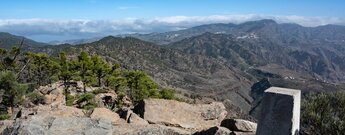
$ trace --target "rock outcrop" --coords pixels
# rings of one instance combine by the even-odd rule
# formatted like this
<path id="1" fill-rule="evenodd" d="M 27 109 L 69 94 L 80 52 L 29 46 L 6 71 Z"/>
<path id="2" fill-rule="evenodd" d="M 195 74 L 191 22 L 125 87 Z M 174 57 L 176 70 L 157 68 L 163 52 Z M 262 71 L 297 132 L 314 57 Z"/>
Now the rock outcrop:
<path id="1" fill-rule="evenodd" d="M 16 118 L 19 118 L 26 119 L 31 116 L 38 115 L 42 116 L 43 117 L 53 116 L 62 117 L 83 117 L 85 116 L 83 111 L 80 109 L 72 107 L 60 105 L 60 106 L 43 105 L 39 105 L 32 108 L 23 108 L 18 112 L 17 116 L 21 116 Z"/>
<path id="2" fill-rule="evenodd" d="M 220 124 L 221 120 L 225 117 L 226 113 L 222 104 L 217 103 L 194 105 L 174 101 L 155 99 L 149 99 L 144 101 L 147 103 L 143 114 L 138 114 L 144 116 L 144 119 L 139 116 L 128 108 L 124 109 L 121 114 L 121 119 L 118 114 L 105 108 L 95 108 L 88 116 L 88 112 L 74 107 L 62 106 L 40 105 L 33 108 L 24 108 L 19 112 L 21 113 L 20 117 L 13 121 L 6 121 L 2 122 L 0 130 L 3 135 L 12 134 L 39 135 L 77 134 L 94 135 L 162 135 L 223 135 L 236 134 L 250 135 L 254 132 L 243 132 L 251 130 L 245 124 L 238 126 L 236 130 L 232 130 L 224 124 L 224 119 L 221 127 Z M 154 107 L 149 107 L 148 105 L 156 106 Z M 151 110 L 149 109 L 157 109 L 157 111 Z M 160 106 L 160 110 L 156 105 Z M 156 115 L 158 119 L 154 119 Z M 176 109 L 175 111 L 170 109 Z"/>
<path id="3" fill-rule="evenodd" d="M 30 109 L 22 110 L 22 114 L 23 118 L 17 118 L 13 124 L 8 124 L 6 128 L 3 130 L 2 134 L 6 135 L 8 134 L 31 135 L 46 135 L 75 134 L 95 135 L 112 134 L 112 123 L 111 119 L 103 119 L 105 118 L 97 119 L 92 119 L 85 116 L 83 111 L 79 109 L 73 107 L 61 106 L 54 107 L 48 106 L 41 106 L 43 105 Z M 23 116 L 26 114 L 30 114 L 32 115 Z"/>
<path id="4" fill-rule="evenodd" d="M 156 124 L 142 125 L 133 125 L 127 124 L 129 125 L 120 125 L 113 128 L 113 135 L 191 135 L 195 132 L 185 130 L 178 128 L 174 127 L 170 127 Z"/>
<path id="5" fill-rule="evenodd" d="M 115 101 L 117 97 L 117 94 L 112 90 L 107 90 L 106 92 L 108 93 L 100 93 L 95 96 L 95 100 L 97 104 L 98 107 L 105 107 L 105 105 L 109 104 L 113 104 Z"/>
<path id="6" fill-rule="evenodd" d="M 63 82 L 57 82 L 45 86 L 41 86 L 35 91 L 37 91 L 44 96 L 44 104 L 59 105 L 65 105 L 65 98 L 63 93 L 64 91 L 64 87 Z"/>
<path id="7" fill-rule="evenodd" d="M 233 130 L 227 127 L 221 127 L 221 123 L 227 115 L 226 107 L 220 102 L 215 102 L 208 104 L 190 104 L 173 100 L 153 99 L 146 99 L 139 103 L 134 109 L 128 97 L 124 97 L 120 99 L 114 91 L 110 89 L 99 89 L 93 88 L 87 89 L 94 94 L 93 102 L 94 100 L 98 107 L 90 110 L 83 110 L 78 108 L 77 104 L 70 106 L 65 106 L 66 102 L 64 92 L 64 86 L 62 82 L 57 82 L 46 86 L 42 86 L 35 91 L 45 99 L 37 105 L 28 100 L 28 105 L 15 108 L 13 120 L 7 121 L 0 121 L 0 135 L 14 134 L 25 135 L 48 135 L 73 134 L 96 135 L 160 135 L 164 134 L 171 135 L 219 135 L 240 134 L 243 130 Z M 68 91 L 70 95 L 76 97 L 84 94 L 79 82 L 70 82 Z M 114 104 L 116 100 L 120 100 L 125 104 L 120 108 L 112 108 L 117 112 L 104 108 Z M 232 117 L 238 117 L 241 112 L 241 110 L 232 114 Z"/>
<path id="8" fill-rule="evenodd" d="M 176 101 L 172 100 L 154 99 L 146 99 L 140 103 L 135 107 L 134 111 L 150 123 L 166 125 L 170 126 L 179 127 L 187 129 L 195 129 L 200 130 L 215 126 L 219 126 L 221 121 L 224 119 L 227 113 L 223 104 L 216 102 L 209 104 L 194 104 L 194 105 Z"/>
<path id="9" fill-rule="evenodd" d="M 24 119 L 16 121 L 13 126 L 9 127 L 4 130 L 2 134 L 6 135 L 8 134 L 31 135 L 57 135 L 66 134 L 64 135 L 73 134 L 97 135 L 112 135 L 112 130 L 111 121 L 106 119 L 101 119 L 96 121 L 86 117 L 60 117 L 52 116 L 46 117 L 38 115 L 25 120 Z"/>

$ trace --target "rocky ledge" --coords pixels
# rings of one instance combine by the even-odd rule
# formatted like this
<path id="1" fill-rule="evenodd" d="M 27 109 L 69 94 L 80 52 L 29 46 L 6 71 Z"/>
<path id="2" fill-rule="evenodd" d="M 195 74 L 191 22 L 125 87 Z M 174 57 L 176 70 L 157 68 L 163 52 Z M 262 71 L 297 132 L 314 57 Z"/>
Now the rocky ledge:
<path id="1" fill-rule="evenodd" d="M 45 103 L 37 105 L 31 105 L 28 107 L 23 107 L 17 111 L 16 117 L 10 120 L 0 121 L 0 134 L 5 135 L 59 135 L 63 134 L 67 135 L 71 134 L 76 135 L 230 135 L 254 135 L 256 130 L 256 123 L 239 119 L 225 119 L 227 112 L 222 102 L 213 102 L 209 104 L 190 104 L 173 100 L 153 99 L 145 99 L 134 107 L 128 107 L 120 108 L 114 112 L 105 107 L 100 103 L 98 107 L 87 111 L 79 109 L 74 106 L 64 106 L 66 102 L 62 95 L 63 93 L 61 88 L 46 87 L 40 90 L 45 97 Z M 115 98 L 116 93 L 101 93 L 95 96 L 95 98 L 102 97 L 102 95 L 111 95 Z"/>

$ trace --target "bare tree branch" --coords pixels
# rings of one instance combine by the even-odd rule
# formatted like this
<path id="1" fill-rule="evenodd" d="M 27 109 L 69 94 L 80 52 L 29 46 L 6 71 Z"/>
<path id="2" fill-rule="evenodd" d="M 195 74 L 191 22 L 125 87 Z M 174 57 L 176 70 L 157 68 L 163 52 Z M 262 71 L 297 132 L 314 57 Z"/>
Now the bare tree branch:
<path id="1" fill-rule="evenodd" d="M 22 38 L 20 45 L 18 49 L 19 51 L 17 52 L 16 53 L 12 60 L 15 61 L 17 57 L 20 53 L 20 51 L 23 45 L 24 43 L 24 38 Z"/>

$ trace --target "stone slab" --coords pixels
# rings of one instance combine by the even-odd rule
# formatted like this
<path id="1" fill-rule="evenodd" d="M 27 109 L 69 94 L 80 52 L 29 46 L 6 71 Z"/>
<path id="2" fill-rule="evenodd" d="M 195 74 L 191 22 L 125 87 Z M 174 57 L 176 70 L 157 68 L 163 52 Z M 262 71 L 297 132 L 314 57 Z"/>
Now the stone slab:
<path id="1" fill-rule="evenodd" d="M 299 134 L 300 114 L 300 110 L 301 94 L 300 90 L 288 89 L 287 88 L 271 87 L 265 91 L 264 96 L 262 100 L 262 109 L 260 115 L 260 117 L 256 134 L 259 135 L 292 135 Z"/>

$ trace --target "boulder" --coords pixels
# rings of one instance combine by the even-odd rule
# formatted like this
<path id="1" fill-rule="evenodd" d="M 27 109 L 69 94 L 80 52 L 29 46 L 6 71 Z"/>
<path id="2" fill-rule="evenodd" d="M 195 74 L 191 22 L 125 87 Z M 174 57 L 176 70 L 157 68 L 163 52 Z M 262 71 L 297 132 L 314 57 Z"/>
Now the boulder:
<path id="1" fill-rule="evenodd" d="M 22 108 L 20 113 L 22 113 L 20 115 L 22 116 L 19 118 L 24 118 L 25 119 L 30 116 L 33 115 L 35 115 L 37 112 L 37 107 L 35 108 L 36 107 L 32 108 Z"/>
<path id="2" fill-rule="evenodd" d="M 169 127 L 161 125 L 154 124 L 144 125 L 132 125 L 128 124 L 126 125 L 121 125 L 113 127 L 113 135 L 192 135 L 193 133 L 193 132 L 173 127 Z"/>
<path id="3" fill-rule="evenodd" d="M 227 118 L 235 118 L 244 119 L 256 122 L 256 119 L 248 114 L 248 112 L 246 112 L 239 107 L 234 104 L 233 103 L 231 100 L 227 99 L 223 101 L 223 103 L 226 108 L 226 110 L 228 113 L 226 117 Z"/>
<path id="4" fill-rule="evenodd" d="M 17 115 L 21 116 L 17 118 L 19 118 L 26 119 L 31 116 L 37 115 L 44 116 L 48 116 L 67 117 L 74 116 L 79 117 L 83 117 L 85 116 L 84 112 L 80 109 L 72 107 L 66 106 L 58 106 L 45 105 L 41 105 L 31 108 L 21 108 L 20 112 Z"/>
<path id="5" fill-rule="evenodd" d="M 118 114 L 106 108 L 95 108 L 90 116 L 92 120 L 93 119 L 99 119 L 104 118 L 102 119 L 107 119 L 111 120 L 112 124 L 115 125 L 122 124 L 120 123 L 125 123 L 125 121 L 121 119 L 120 118 Z"/>
<path id="6" fill-rule="evenodd" d="M 131 124 L 140 125 L 145 125 L 150 124 L 145 120 L 143 119 L 136 114 L 134 113 L 130 113 L 130 117 L 129 115 L 128 120 L 127 122 Z"/>
<path id="7" fill-rule="evenodd" d="M 99 135 L 111 135 L 112 131 L 111 120 L 102 119 L 95 121 L 89 118 L 85 117 L 58 117 L 54 116 L 48 117 L 38 115 L 30 117 L 29 119 L 18 119 L 12 127 L 8 127 L 4 130 L 2 134 L 14 134 L 37 135 L 59 135 L 63 134 L 67 135 L 72 134 Z"/>
<path id="8" fill-rule="evenodd" d="M 145 120 L 141 118 L 141 117 L 134 113 L 133 112 L 133 111 L 128 108 L 121 108 L 118 112 L 121 118 L 124 119 L 127 123 L 137 125 L 143 125 L 150 124 Z"/>
<path id="9" fill-rule="evenodd" d="M 36 90 L 39 92 L 44 96 L 44 104 L 49 105 L 64 105 L 65 103 L 65 97 L 63 93 L 64 89 L 64 87 L 63 82 L 56 82 L 45 86 L 41 86 Z"/>
<path id="10" fill-rule="evenodd" d="M 53 96 L 51 95 L 44 95 L 44 101 L 43 99 L 44 104 L 51 104 L 53 101 Z"/>
<path id="11" fill-rule="evenodd" d="M 146 99 L 141 102 L 134 108 L 134 112 L 136 113 L 150 123 L 179 127 L 190 129 L 202 130 L 211 127 L 215 126 L 219 126 L 221 122 L 225 117 L 227 113 L 223 104 L 219 102 L 214 102 L 210 104 L 190 104 L 176 101 L 172 100 L 154 99 Z"/>
<path id="12" fill-rule="evenodd" d="M 12 126 L 14 122 L 14 120 L 4 120 L 0 121 L 0 135 L 2 135 L 5 129 Z"/>
<path id="13" fill-rule="evenodd" d="M 97 135 L 111 135 L 113 131 L 112 119 L 108 118 L 115 115 L 112 115 L 106 118 L 101 117 L 96 119 L 92 119 L 85 116 L 82 110 L 76 108 L 64 106 L 57 106 L 41 105 L 34 108 L 28 109 L 23 109 L 21 115 L 28 115 L 24 118 L 20 118 L 16 119 L 13 125 L 8 126 L 3 130 L 2 134 L 14 134 L 37 135 L 45 135 L 50 134 L 48 135 L 74 134 Z M 111 115 L 104 111 L 102 111 L 106 113 L 103 115 Z"/>
<path id="14" fill-rule="evenodd" d="M 83 111 L 80 109 L 72 107 L 66 106 L 39 106 L 37 109 L 37 114 L 42 115 L 50 116 L 63 117 L 73 117 L 71 116 L 79 117 L 83 117 L 85 116 Z"/>
<path id="15" fill-rule="evenodd" d="M 249 132 L 255 132 L 257 127 L 257 124 L 253 122 L 248 121 L 240 119 L 226 119 L 222 121 L 221 124 L 222 127 L 225 127 L 231 130 L 232 131 Z"/>
<path id="16" fill-rule="evenodd" d="M 44 104 L 49 105 L 65 105 L 65 95 L 64 97 L 63 93 L 59 94 L 56 95 L 52 94 L 44 95 Z"/>
<path id="17" fill-rule="evenodd" d="M 228 135 L 232 132 L 230 130 L 224 127 L 223 127 L 215 126 L 217 127 L 212 127 L 206 130 L 194 133 L 193 135 Z"/>

